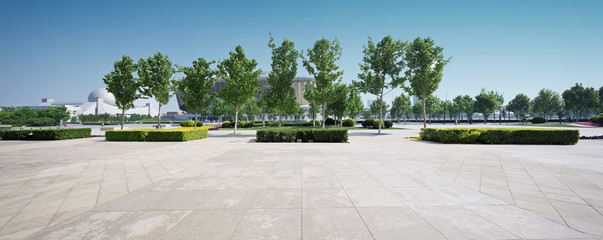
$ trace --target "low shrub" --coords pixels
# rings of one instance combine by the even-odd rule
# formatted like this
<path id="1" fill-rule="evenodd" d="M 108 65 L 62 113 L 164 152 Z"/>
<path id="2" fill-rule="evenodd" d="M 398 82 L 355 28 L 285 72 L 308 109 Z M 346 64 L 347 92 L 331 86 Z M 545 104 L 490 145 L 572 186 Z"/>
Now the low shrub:
<path id="1" fill-rule="evenodd" d="M 325 125 L 334 125 L 336 124 L 335 120 L 331 118 L 327 118 L 325 121 Z"/>
<path id="2" fill-rule="evenodd" d="M 355 121 L 353 119 L 349 118 L 347 119 L 345 119 L 342 123 L 343 127 L 353 127 L 355 125 Z"/>
<path id="3" fill-rule="evenodd" d="M 194 127 L 195 124 L 193 120 L 188 120 L 186 121 L 181 122 L 178 124 L 182 127 Z"/>
<path id="4" fill-rule="evenodd" d="M 295 142 L 298 138 L 303 142 L 313 141 L 314 142 L 348 142 L 348 129 L 261 129 L 256 131 L 256 140 L 259 142 Z"/>
<path id="5" fill-rule="evenodd" d="M 531 122 L 534 124 L 546 123 L 546 118 L 542 117 L 533 117 L 535 118 L 531 119 Z"/>
<path id="6" fill-rule="evenodd" d="M 393 127 L 393 121 L 389 120 L 385 120 L 384 122 L 385 128 L 389 128 Z"/>
<path id="7" fill-rule="evenodd" d="M 603 124 L 603 113 L 602 113 L 598 115 L 595 115 L 589 118 L 588 120 L 593 123 L 599 123 Z"/>
<path id="8" fill-rule="evenodd" d="M 381 126 L 383 128 L 381 129 L 386 128 L 391 128 L 393 126 L 393 122 L 389 120 L 385 120 L 385 122 L 384 120 Z M 373 123 L 372 128 L 378 129 L 379 128 L 379 124 L 380 120 L 374 120 Z"/>
<path id="9" fill-rule="evenodd" d="M 319 120 L 314 120 L 314 122 L 315 126 L 319 126 L 322 125 L 321 121 Z M 309 126 L 313 126 L 311 121 Z"/>
<path id="10" fill-rule="evenodd" d="M 229 128 L 231 125 L 230 121 L 224 121 L 222 124 L 222 128 Z"/>
<path id="11" fill-rule="evenodd" d="M 208 133 L 208 128 L 199 128 L 197 129 L 143 129 L 119 130 L 109 130 L 105 133 L 107 141 L 186 141 L 206 138 Z"/>
<path id="12" fill-rule="evenodd" d="M 4 130 L 0 131 L 0 138 L 3 140 L 60 140 L 82 138 L 86 138 L 91 136 L 91 128 L 58 128 L 56 129 L 40 129 L 18 130 Z"/>
<path id="13" fill-rule="evenodd" d="M 371 119 L 367 119 L 362 122 L 362 126 L 365 128 L 369 128 L 373 126 L 373 122 L 376 120 Z"/>
<path id="14" fill-rule="evenodd" d="M 459 143 L 466 144 L 471 143 L 494 144 L 548 144 L 565 145 L 576 144 L 579 138 L 579 134 L 578 130 L 555 129 L 538 129 L 516 128 L 449 128 L 445 129 L 433 128 L 422 128 L 420 135 L 422 139 L 430 141 L 445 143 Z"/>

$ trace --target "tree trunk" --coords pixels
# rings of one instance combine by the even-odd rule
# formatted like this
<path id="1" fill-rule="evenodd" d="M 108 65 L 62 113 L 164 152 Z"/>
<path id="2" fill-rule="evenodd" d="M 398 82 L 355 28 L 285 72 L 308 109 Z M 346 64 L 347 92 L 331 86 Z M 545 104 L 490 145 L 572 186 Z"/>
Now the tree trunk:
<path id="1" fill-rule="evenodd" d="M 196 106 L 195 110 L 194 123 L 194 129 L 197 129 L 197 119 L 198 109 Z"/>
<path id="2" fill-rule="evenodd" d="M 158 123 L 157 128 L 160 129 L 161 127 L 161 108 L 162 104 L 160 103 L 159 102 L 158 117 Z"/>
<path id="3" fill-rule="evenodd" d="M 426 128 L 426 114 L 425 101 L 426 97 L 425 95 L 427 94 L 423 93 L 422 96 L 423 113 L 423 118 L 424 128 Z"/>
<path id="4" fill-rule="evenodd" d="M 325 129 L 325 107 L 326 103 L 324 101 L 322 104 L 322 112 L 321 110 L 323 119 L 322 124 L 322 129 Z"/>
<path id="5" fill-rule="evenodd" d="M 484 124 L 487 124 L 487 116 L 484 114 L 483 113 L 484 119 Z"/>
<path id="6" fill-rule="evenodd" d="M 282 110 L 280 110 L 279 113 L 279 128 L 281 128 L 282 120 Z"/>
<path id="7" fill-rule="evenodd" d="M 234 134 L 232 135 L 236 135 L 238 123 L 238 113 L 239 111 L 238 106 L 235 106 L 235 123 Z"/>
<path id="8" fill-rule="evenodd" d="M 444 120 L 444 124 L 443 122 L 444 126 L 446 123 L 446 114 L 445 112 L 443 116 Z"/>
<path id="9" fill-rule="evenodd" d="M 383 98 L 383 88 L 381 88 L 380 99 L 379 98 L 380 103 L 379 116 L 379 121 L 378 134 L 382 133 L 381 132 L 381 127 L 383 123 L 382 116 Z"/>
<path id="10" fill-rule="evenodd" d="M 263 106 L 261 109 L 262 114 L 261 112 L 262 116 L 262 127 L 265 128 L 265 109 Z"/>
<path id="11" fill-rule="evenodd" d="M 121 129 L 122 131 L 124 126 L 124 122 L 125 116 L 124 118 L 125 114 L 125 109 L 122 109 L 122 113 L 121 124 Z"/>

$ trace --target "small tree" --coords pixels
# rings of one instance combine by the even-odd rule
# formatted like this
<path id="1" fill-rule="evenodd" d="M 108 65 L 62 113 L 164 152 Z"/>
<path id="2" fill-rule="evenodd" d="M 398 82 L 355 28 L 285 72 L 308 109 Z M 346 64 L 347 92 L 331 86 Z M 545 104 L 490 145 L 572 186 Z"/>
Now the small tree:
<path id="1" fill-rule="evenodd" d="M 378 104 L 384 103 L 383 98 L 384 94 L 384 89 L 391 88 L 395 88 L 402 84 L 405 79 L 399 76 L 401 71 L 405 67 L 403 59 L 406 43 L 399 40 L 393 40 L 390 36 L 386 36 L 376 45 L 369 36 L 368 46 L 364 46 L 363 54 L 364 52 L 363 63 L 360 65 L 362 73 L 358 74 L 358 78 L 362 80 L 354 83 L 362 92 L 374 94 L 379 99 Z M 378 134 L 380 134 L 383 123 L 383 106 L 379 106 L 379 121 Z"/>
<path id="2" fill-rule="evenodd" d="M 439 108 L 440 100 L 437 96 L 429 95 L 426 100 L 425 104 L 425 108 L 426 112 L 428 117 L 429 115 L 429 124 L 431 124 L 432 114 L 440 112 Z"/>
<path id="3" fill-rule="evenodd" d="M 139 76 L 143 95 L 155 99 L 159 103 L 158 114 L 158 128 L 161 128 L 161 109 L 162 105 L 168 104 L 173 88 L 173 83 L 171 80 L 172 75 L 176 72 L 170 60 L 165 56 L 158 52 L 152 57 L 145 59 L 140 59 L 137 64 L 137 72 Z"/>
<path id="4" fill-rule="evenodd" d="M 235 52 L 230 52 L 230 57 L 221 61 L 218 65 L 219 76 L 226 81 L 226 85 L 221 90 L 219 94 L 224 101 L 234 109 L 235 116 L 234 117 L 234 135 L 237 131 L 238 113 L 246 102 L 257 93 L 260 86 L 258 78 L 261 73 L 261 69 L 256 69 L 257 63 L 255 59 L 250 60 L 246 58 L 243 48 L 240 45 L 235 48 Z"/>
<path id="5" fill-rule="evenodd" d="M 476 111 L 482 114 L 484 118 L 484 125 L 485 123 L 486 125 L 488 116 L 492 113 L 497 109 L 498 109 L 498 101 L 496 97 L 496 95 L 493 91 L 487 92 L 483 87 L 480 93 L 480 94 L 475 97 L 475 111 Z"/>
<path id="6" fill-rule="evenodd" d="M 103 80 L 107 87 L 107 91 L 114 95 L 116 106 L 122 111 L 121 118 L 121 128 L 123 131 L 124 123 L 125 111 L 134 107 L 134 101 L 139 98 L 138 89 L 139 91 L 139 82 L 134 78 L 133 73 L 136 67 L 130 57 L 126 55 L 123 55 L 121 60 L 114 62 L 114 70 L 105 76 Z"/>
<path id="7" fill-rule="evenodd" d="M 371 102 L 370 108 L 369 108 L 372 115 L 377 116 L 381 113 L 381 114 L 386 115 L 389 111 L 389 104 L 385 102 L 381 102 L 381 104 L 380 104 L 378 99 L 376 99 Z"/>
<path id="8" fill-rule="evenodd" d="M 224 101 L 220 98 L 216 98 L 211 109 L 212 116 L 213 115 L 219 117 L 219 121 L 222 122 L 223 120 L 223 116 L 228 116 L 230 113 L 231 112 L 228 105 L 226 105 Z"/>
<path id="9" fill-rule="evenodd" d="M 315 128 L 315 123 L 316 117 L 319 111 L 318 106 L 318 104 L 316 98 L 316 89 L 312 83 L 312 82 L 308 81 L 305 85 L 304 97 L 310 104 L 309 114 L 312 120 L 313 125 Z"/>
<path id="10" fill-rule="evenodd" d="M 471 97 L 469 95 L 465 95 L 461 97 L 461 101 L 460 101 L 462 106 L 461 108 L 463 113 L 465 113 L 467 117 L 470 124 L 472 124 L 472 121 L 473 115 L 476 111 L 475 104 L 475 100 Z"/>
<path id="11" fill-rule="evenodd" d="M 347 108 L 347 112 L 351 118 L 352 117 L 356 122 L 357 120 L 357 115 L 362 113 L 364 109 L 364 105 L 360 96 L 357 90 L 353 87 L 350 88 L 350 93 L 347 100 L 348 102 Z"/>
<path id="12" fill-rule="evenodd" d="M 316 83 L 315 90 L 312 95 L 313 101 L 320 104 L 322 108 L 322 115 L 323 119 L 322 124 L 322 128 L 325 129 L 325 125 L 326 113 L 325 115 L 326 104 L 334 100 L 332 97 L 334 83 L 339 82 L 342 75 L 343 75 L 343 71 L 338 71 L 339 67 L 334 63 L 340 59 L 342 50 L 338 40 L 330 41 L 323 38 L 320 40 L 316 41 L 313 47 L 307 50 L 307 59 L 302 56 L 303 60 L 303 64 L 309 74 L 314 76 Z"/>
<path id="13" fill-rule="evenodd" d="M 185 77 L 180 80 L 176 83 L 178 90 L 182 93 L 182 97 L 187 109 L 194 109 L 195 113 L 194 121 L 195 123 L 194 127 L 196 130 L 197 124 L 197 116 L 200 110 L 204 111 L 208 109 L 212 101 L 215 97 L 214 94 L 209 94 L 209 90 L 214 86 L 215 80 L 214 78 L 215 72 L 210 66 L 215 61 L 208 62 L 203 58 L 197 58 L 199 59 L 193 62 L 191 67 L 179 67 L 180 72 L 184 73 Z"/>
<path id="14" fill-rule="evenodd" d="M 292 84 L 297 72 L 297 59 L 299 55 L 293 42 L 286 40 L 282 42 L 281 46 L 277 47 L 275 46 L 273 37 L 270 34 L 270 40 L 268 45 L 272 50 L 272 70 L 269 74 L 268 81 L 270 88 L 265 94 L 269 107 L 279 111 L 279 127 L 281 127 L 283 113 L 294 109 L 297 104 L 295 93 Z"/>
<path id="15" fill-rule="evenodd" d="M 410 85 L 404 89 L 411 95 L 418 96 L 422 99 L 423 104 L 425 103 L 427 97 L 437 90 L 442 78 L 444 66 L 451 60 L 449 59 L 444 59 L 443 53 L 443 48 L 436 46 L 431 38 L 424 39 L 420 38 L 416 38 L 408 47 L 405 58 L 408 69 L 405 73 Z M 424 127 L 426 127 L 426 122 L 425 117 L 426 113 L 425 106 L 423 105 L 423 117 Z"/>
<path id="16" fill-rule="evenodd" d="M 252 99 L 248 101 L 243 108 L 243 113 L 247 115 L 248 119 L 248 120 L 253 121 L 255 120 L 255 116 L 261 113 L 261 109 L 259 105 L 259 101 L 257 99 L 253 98 L 250 98 Z"/>
<path id="17" fill-rule="evenodd" d="M 507 107 L 509 111 L 513 112 L 517 120 L 524 117 L 526 115 L 530 108 L 530 100 L 526 95 L 522 94 L 517 94 L 514 99 L 510 101 Z"/>
<path id="18" fill-rule="evenodd" d="M 397 119 L 398 124 L 400 119 L 400 118 L 410 111 L 411 106 L 411 102 L 409 96 L 406 96 L 402 93 L 400 96 L 396 97 L 392 103 L 392 107 L 390 111 L 390 115 L 391 114 L 393 118 Z M 406 123 L 406 119 L 405 118 L 404 123 Z"/>
<path id="19" fill-rule="evenodd" d="M 349 88 L 344 84 L 335 84 L 335 85 L 333 93 L 333 98 L 334 100 L 327 105 L 327 108 L 334 114 L 335 118 L 340 120 L 340 126 L 342 123 L 343 117 L 348 106 L 347 95 L 348 97 L 349 92 Z"/>
<path id="20" fill-rule="evenodd" d="M 415 118 L 415 121 L 418 121 L 420 115 L 422 114 L 423 110 L 423 105 L 421 100 L 418 100 L 412 107 L 412 112 Z"/>
<path id="21" fill-rule="evenodd" d="M 548 120 L 552 114 L 556 112 L 559 109 L 561 109 L 561 99 L 559 94 L 554 92 L 549 89 L 540 89 L 538 96 L 534 98 L 532 105 L 535 113 L 541 114 Z"/>

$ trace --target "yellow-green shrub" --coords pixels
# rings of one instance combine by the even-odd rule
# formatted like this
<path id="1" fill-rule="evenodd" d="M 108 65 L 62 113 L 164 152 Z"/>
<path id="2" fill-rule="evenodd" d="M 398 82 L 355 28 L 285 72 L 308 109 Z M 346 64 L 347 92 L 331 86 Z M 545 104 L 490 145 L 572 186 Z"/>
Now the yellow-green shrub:
<path id="1" fill-rule="evenodd" d="M 197 129 L 143 129 L 119 130 L 110 130 L 105 132 L 106 140 L 111 141 L 186 141 L 206 138 L 208 133 L 208 128 L 199 128 Z"/>
<path id="2" fill-rule="evenodd" d="M 472 143 L 495 144 L 553 144 L 562 145 L 577 144 L 579 137 L 579 131 L 567 129 L 538 129 L 516 128 L 430 128 L 422 128 L 420 135 L 423 140 L 445 143 Z"/>

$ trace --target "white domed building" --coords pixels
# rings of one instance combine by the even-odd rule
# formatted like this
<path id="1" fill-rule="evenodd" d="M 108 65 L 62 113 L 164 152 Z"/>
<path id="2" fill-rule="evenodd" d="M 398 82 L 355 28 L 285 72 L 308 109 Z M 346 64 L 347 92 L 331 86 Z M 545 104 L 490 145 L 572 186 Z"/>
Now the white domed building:
<path id="1" fill-rule="evenodd" d="M 41 103 L 37 108 L 41 109 L 51 106 L 65 106 L 71 114 L 71 116 L 76 116 L 82 114 L 102 114 L 106 113 L 114 115 L 115 114 L 121 114 L 121 110 L 116 105 L 115 97 L 104 88 L 96 88 L 88 96 L 87 101 L 65 102 L 55 102 L 54 99 L 48 98 L 43 98 Z M 140 114 L 157 115 L 157 110 L 153 107 L 155 100 L 145 99 L 143 100 L 138 100 L 134 102 L 135 107 L 126 111 L 126 115 L 135 114 Z"/>

